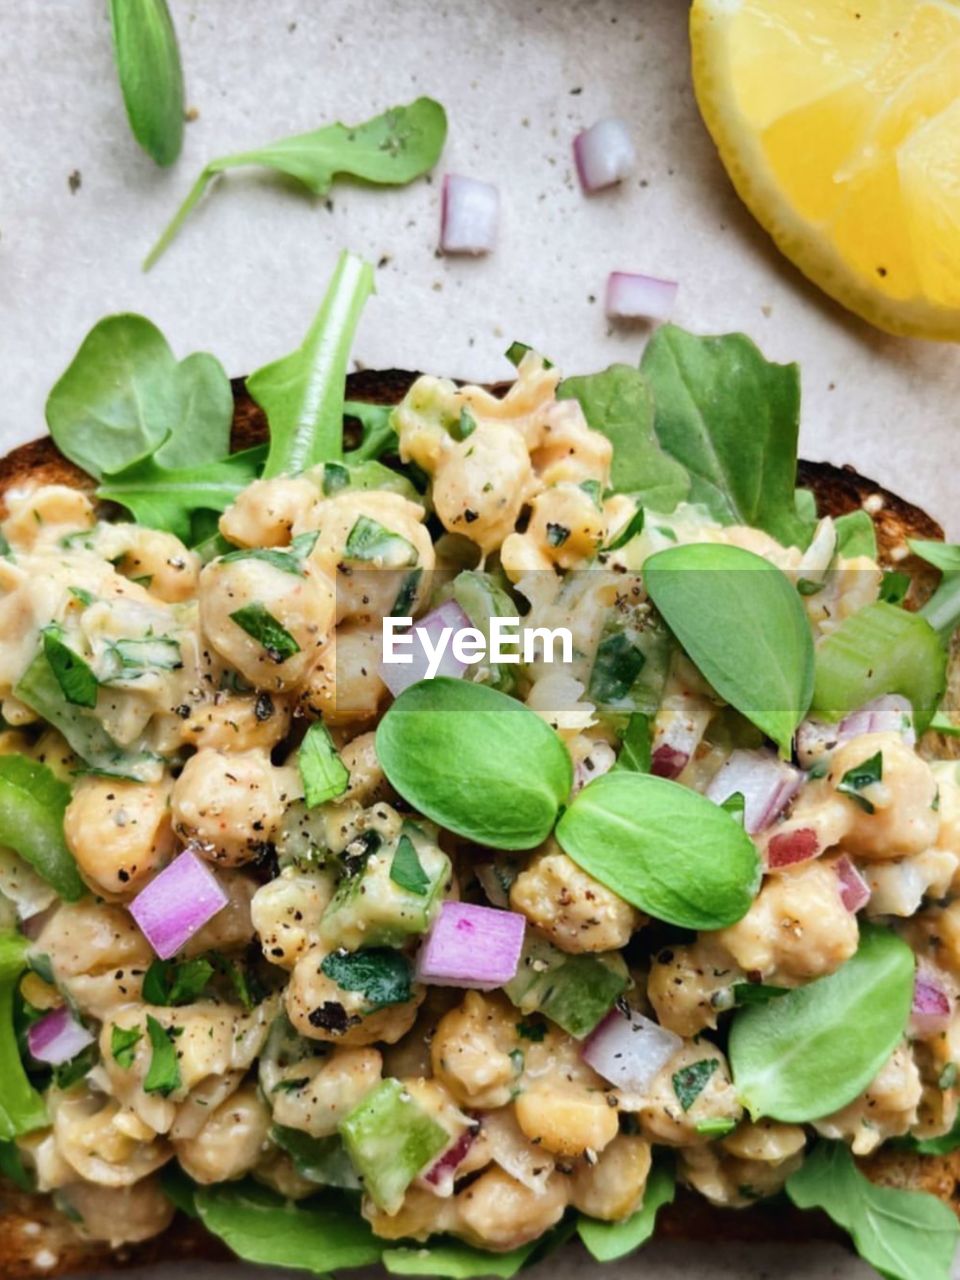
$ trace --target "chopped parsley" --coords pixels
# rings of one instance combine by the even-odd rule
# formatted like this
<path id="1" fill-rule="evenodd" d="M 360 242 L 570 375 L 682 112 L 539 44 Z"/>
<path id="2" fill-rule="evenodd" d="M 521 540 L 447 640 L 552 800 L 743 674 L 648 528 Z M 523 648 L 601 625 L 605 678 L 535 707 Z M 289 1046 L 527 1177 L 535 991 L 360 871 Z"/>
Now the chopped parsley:
<path id="1" fill-rule="evenodd" d="M 400 887 L 417 896 L 425 896 L 430 889 L 431 881 L 423 867 L 414 844 L 408 835 L 401 833 L 390 869 L 390 879 Z"/>
<path id="2" fill-rule="evenodd" d="M 253 639 L 263 647 L 271 661 L 280 664 L 300 651 L 300 646 L 295 639 L 260 602 L 254 602 L 235 611 L 230 614 L 231 619 Z"/>
<path id="3" fill-rule="evenodd" d="M 146 1019 L 148 1036 L 152 1047 L 151 1063 L 143 1085 L 144 1093 L 157 1093 L 164 1097 L 168 1096 L 181 1086 L 179 1063 L 173 1040 L 182 1033 L 183 1027 L 166 1029 L 156 1018 L 148 1014 Z"/>
<path id="4" fill-rule="evenodd" d="M 672 1075 L 674 1091 L 684 1112 L 689 1111 L 719 1066 L 719 1059 L 703 1059 L 682 1068 Z"/>
<path id="5" fill-rule="evenodd" d="M 874 814 L 875 805 L 862 793 L 864 789 L 881 781 L 883 767 L 882 752 L 878 751 L 868 759 L 846 771 L 837 787 L 837 791 L 847 795 L 869 814 Z"/>
<path id="6" fill-rule="evenodd" d="M 122 1069 L 129 1069 L 134 1065 L 136 1047 L 141 1040 L 143 1033 L 141 1027 L 124 1028 L 114 1024 L 111 1031 L 111 1053 L 113 1058 Z"/>
<path id="7" fill-rule="evenodd" d="M 298 751 L 298 766 L 304 789 L 307 808 L 311 809 L 342 795 L 349 785 L 350 774 L 336 750 L 326 726 L 319 720 L 310 725 Z"/>
<path id="8" fill-rule="evenodd" d="M 380 947 L 363 949 L 354 952 L 336 951 L 327 954 L 320 967 L 322 972 L 345 991 L 360 992 L 373 1010 L 410 1001 L 412 976 L 410 963 L 402 953 L 390 948 Z"/>

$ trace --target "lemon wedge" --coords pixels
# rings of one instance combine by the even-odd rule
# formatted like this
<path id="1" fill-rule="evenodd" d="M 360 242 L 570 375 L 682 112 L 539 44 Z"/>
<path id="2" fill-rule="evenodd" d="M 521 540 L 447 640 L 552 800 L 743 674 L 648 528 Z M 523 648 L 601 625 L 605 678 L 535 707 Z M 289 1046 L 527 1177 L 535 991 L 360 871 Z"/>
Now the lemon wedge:
<path id="1" fill-rule="evenodd" d="M 885 331 L 942 340 L 960 340 L 960 0 L 694 0 L 690 14 L 694 84 L 702 115 L 740 197 L 790 260 L 834 299 Z"/>

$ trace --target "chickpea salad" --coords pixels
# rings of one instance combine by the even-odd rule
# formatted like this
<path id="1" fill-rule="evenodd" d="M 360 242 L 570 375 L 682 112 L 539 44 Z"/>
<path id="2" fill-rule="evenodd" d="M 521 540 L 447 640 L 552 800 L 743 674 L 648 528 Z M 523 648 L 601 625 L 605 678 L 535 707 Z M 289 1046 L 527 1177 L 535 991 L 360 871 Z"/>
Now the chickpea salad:
<path id="1" fill-rule="evenodd" d="M 47 401 L 48 426 L 62 454 L 92 479 L 82 484 L 20 482 L 6 491 L 0 562 L 0 1170 L 9 1184 L 49 1196 L 81 1236 L 120 1247 L 163 1233 L 181 1210 L 251 1261 L 328 1273 L 380 1261 L 395 1274 L 508 1277 L 576 1233 L 594 1258 L 611 1261 L 643 1245 L 680 1186 L 732 1212 L 769 1199 L 827 1211 L 887 1278 L 948 1277 L 958 1224 L 937 1197 L 870 1181 L 860 1161 L 885 1147 L 936 1155 L 960 1148 L 960 775 L 945 698 L 950 640 L 960 619 L 960 550 L 935 541 L 902 548 L 944 571 L 926 600 L 906 574 L 881 570 L 870 512 L 819 518 L 813 493 L 797 488 L 798 369 L 769 363 L 742 334 L 703 339 L 668 325 L 651 336 L 640 364 L 567 379 L 544 356 L 514 343 L 515 382 L 500 393 L 422 375 L 394 407 L 343 401 L 350 343 L 373 273 L 345 253 L 302 346 L 246 379 L 270 426 L 268 443 L 230 453 L 233 395 L 219 362 L 202 352 L 181 361 L 142 316 L 111 316 L 92 330 Z M 484 639 L 509 618 L 519 625 L 515 655 L 447 648 L 432 666 L 384 660 L 387 628 L 431 643 L 462 630 Z M 547 642 L 561 629 L 571 641 L 559 658 Z"/>

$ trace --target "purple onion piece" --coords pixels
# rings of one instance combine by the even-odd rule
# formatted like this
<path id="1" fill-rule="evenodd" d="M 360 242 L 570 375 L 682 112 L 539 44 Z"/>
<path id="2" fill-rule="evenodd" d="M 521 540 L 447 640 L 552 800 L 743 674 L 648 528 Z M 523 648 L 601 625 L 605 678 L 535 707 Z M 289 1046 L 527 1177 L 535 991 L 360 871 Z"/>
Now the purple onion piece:
<path id="1" fill-rule="evenodd" d="M 188 849 L 181 853 L 144 888 L 128 906 L 131 914 L 159 958 L 168 959 L 177 953 L 194 934 L 227 905 L 228 896 L 211 869 L 197 854 Z"/>
<path id="2" fill-rule="evenodd" d="M 416 969 L 417 981 L 432 985 L 492 990 L 512 980 L 516 975 L 524 939 L 526 919 L 518 913 L 460 902 L 444 902 L 418 954 Z"/>

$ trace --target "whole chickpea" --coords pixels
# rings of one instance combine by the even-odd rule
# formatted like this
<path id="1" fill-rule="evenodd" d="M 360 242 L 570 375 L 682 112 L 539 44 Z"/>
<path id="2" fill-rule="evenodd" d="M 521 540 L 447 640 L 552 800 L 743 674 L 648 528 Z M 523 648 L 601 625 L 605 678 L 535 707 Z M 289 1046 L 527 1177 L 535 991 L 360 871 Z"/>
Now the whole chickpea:
<path id="1" fill-rule="evenodd" d="M 110 897 L 130 895 L 139 891 L 150 877 L 168 861 L 175 847 L 169 805 L 171 786 L 169 779 L 155 785 L 89 776 L 78 782 L 64 817 L 64 835 L 84 879 L 94 891 Z"/>

